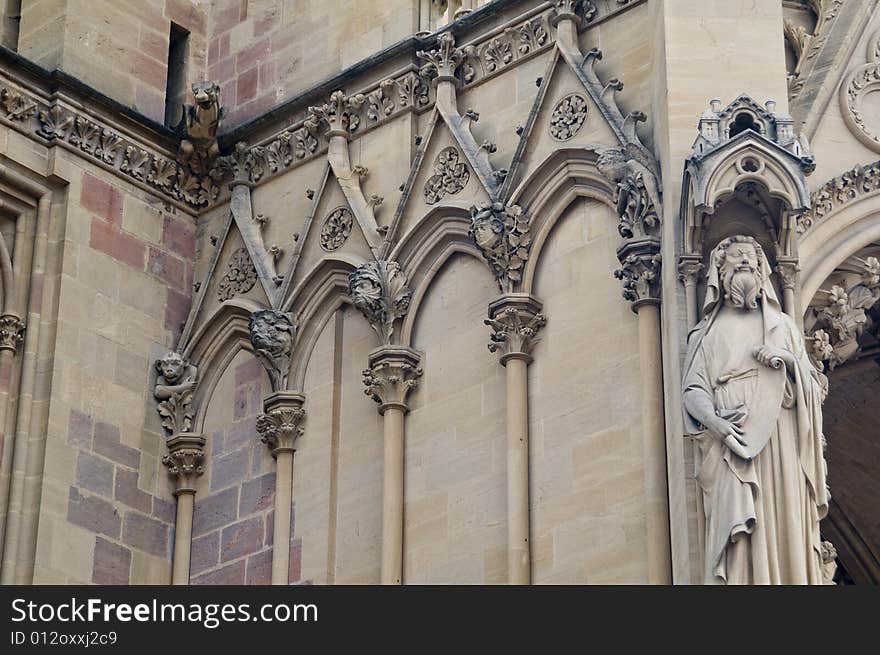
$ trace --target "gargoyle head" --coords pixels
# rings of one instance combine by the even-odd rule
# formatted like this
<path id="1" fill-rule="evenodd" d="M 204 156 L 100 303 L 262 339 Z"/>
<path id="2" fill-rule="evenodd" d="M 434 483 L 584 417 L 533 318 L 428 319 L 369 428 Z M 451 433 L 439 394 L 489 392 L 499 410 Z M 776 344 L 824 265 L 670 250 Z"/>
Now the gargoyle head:
<path id="1" fill-rule="evenodd" d="M 199 81 L 191 86 L 195 102 L 201 109 L 208 109 L 219 103 L 219 86 L 216 82 L 208 81 Z"/>

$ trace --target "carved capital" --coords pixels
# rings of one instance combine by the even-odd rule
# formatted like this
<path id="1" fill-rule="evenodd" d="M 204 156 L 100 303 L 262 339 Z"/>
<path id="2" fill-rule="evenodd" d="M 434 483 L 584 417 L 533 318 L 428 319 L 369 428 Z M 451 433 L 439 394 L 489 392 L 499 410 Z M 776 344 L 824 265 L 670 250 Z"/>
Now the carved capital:
<path id="1" fill-rule="evenodd" d="M 201 434 L 181 433 L 169 438 L 166 442 L 168 453 L 163 456 L 162 462 L 168 469 L 169 475 L 173 478 L 175 485 L 175 495 L 182 493 L 195 493 L 195 487 L 196 479 L 204 473 L 205 446 L 206 440 Z"/>
<path id="2" fill-rule="evenodd" d="M 261 165 L 258 149 L 249 148 L 247 142 L 239 141 L 235 145 L 231 153 L 217 158 L 212 172 L 215 178 L 221 178 L 229 173 L 233 177 L 230 186 L 245 185 L 250 186 L 262 176 Z"/>
<path id="3" fill-rule="evenodd" d="M 190 432 L 194 415 L 193 398 L 197 384 L 197 368 L 175 351 L 171 351 L 154 363 L 158 373 L 153 395 L 158 402 L 157 409 L 167 436 L 171 437 Z"/>
<path id="4" fill-rule="evenodd" d="M 390 345 L 393 333 L 394 322 L 407 314 L 411 298 L 411 293 L 408 288 L 408 282 L 398 263 L 379 260 L 362 265 L 349 275 L 349 294 L 353 303 L 363 314 L 378 335 L 382 345 Z"/>
<path id="5" fill-rule="evenodd" d="M 369 367 L 363 371 L 363 380 L 365 387 L 365 394 L 371 397 L 379 406 L 380 415 L 390 407 L 400 408 L 404 413 L 410 411 L 406 401 L 410 391 L 416 387 L 423 372 L 419 365 L 421 360 L 420 354 L 411 348 L 400 346 L 383 346 L 369 353 Z"/>
<path id="6" fill-rule="evenodd" d="M 532 238 L 530 232 L 530 219 L 517 204 L 506 206 L 502 203 L 492 203 L 484 206 L 471 208 L 471 224 L 469 235 L 488 263 L 494 275 L 502 293 L 512 293 L 521 280 L 524 266 L 528 259 Z"/>
<path id="7" fill-rule="evenodd" d="M 799 265 L 797 259 L 779 258 L 775 269 L 778 274 L 783 284 L 783 289 L 794 290 L 796 286 L 798 277 L 798 272 L 801 270 Z"/>
<path id="8" fill-rule="evenodd" d="M 679 260 L 678 270 L 679 272 L 679 279 L 686 287 L 695 286 L 698 281 L 698 276 L 704 267 L 701 255 L 682 255 Z"/>
<path id="9" fill-rule="evenodd" d="M 24 336 L 25 325 L 21 318 L 13 314 L 3 314 L 0 318 L 0 350 L 9 350 L 15 353 L 20 343 L 22 343 Z"/>
<path id="10" fill-rule="evenodd" d="M 463 50 L 455 47 L 455 40 L 452 34 L 445 31 L 438 39 L 438 47 L 428 51 L 417 51 L 416 56 L 427 63 L 420 70 L 422 77 L 435 78 L 436 82 L 446 81 L 457 83 L 456 72 L 466 57 Z"/>
<path id="11" fill-rule="evenodd" d="M 550 20 L 551 25 L 556 26 L 563 20 L 571 20 L 579 27 L 591 21 L 597 12 L 596 6 L 593 0 L 553 0 L 554 8 L 551 15 Z"/>
<path id="12" fill-rule="evenodd" d="M 542 302 L 530 294 L 520 293 L 509 293 L 498 298 L 489 304 L 489 317 L 483 322 L 491 328 L 490 340 L 488 347 L 491 352 L 500 352 L 500 364 L 505 365 L 509 359 L 523 359 L 528 363 L 532 361 L 530 353 L 535 343 L 538 332 L 546 323 L 546 317 L 541 312 Z"/>
<path id="13" fill-rule="evenodd" d="M 267 371 L 274 391 L 281 391 L 285 389 L 290 370 L 291 354 L 296 332 L 296 325 L 290 315 L 276 310 L 269 309 L 255 312 L 250 316 L 249 323 L 250 339 L 256 355 L 263 364 Z"/>
<path id="14" fill-rule="evenodd" d="M 347 138 L 349 134 L 354 133 L 361 126 L 360 112 L 367 99 L 363 94 L 348 96 L 340 89 L 332 93 L 328 102 L 318 106 L 309 107 L 309 122 L 316 126 L 326 122 L 328 129 L 327 136 L 342 136 Z"/>
<path id="15" fill-rule="evenodd" d="M 304 432 L 302 425 L 305 415 L 303 407 L 305 398 L 302 394 L 290 392 L 276 392 L 264 399 L 264 413 L 257 417 L 256 427 L 262 442 L 268 446 L 276 458 L 279 452 L 293 452 L 295 448 L 295 442 Z"/>
<path id="16" fill-rule="evenodd" d="M 640 306 L 647 304 L 659 305 L 660 301 L 661 283 L 660 275 L 661 263 L 660 246 L 659 239 L 652 238 L 628 241 L 617 250 L 618 257 L 622 267 L 614 271 L 614 276 L 623 282 L 623 297 L 632 303 L 632 311 L 637 311 Z"/>

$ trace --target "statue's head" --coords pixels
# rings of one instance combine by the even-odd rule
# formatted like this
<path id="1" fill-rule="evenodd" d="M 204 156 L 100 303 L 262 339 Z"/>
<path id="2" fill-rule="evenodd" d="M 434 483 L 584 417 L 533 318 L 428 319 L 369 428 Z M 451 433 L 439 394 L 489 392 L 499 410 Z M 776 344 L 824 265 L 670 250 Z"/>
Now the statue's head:
<path id="1" fill-rule="evenodd" d="M 172 350 L 162 358 L 156 361 L 156 367 L 166 383 L 171 384 L 176 384 L 181 380 L 186 369 L 186 362 L 180 354 Z"/>
<path id="2" fill-rule="evenodd" d="M 196 103 L 203 109 L 207 109 L 219 101 L 219 86 L 216 82 L 208 81 L 201 81 L 192 84 L 192 92 Z"/>
<path id="3" fill-rule="evenodd" d="M 249 323 L 251 341 L 257 350 L 264 350 L 274 354 L 289 354 L 295 333 L 295 326 L 287 314 L 274 310 L 260 310 L 252 314 Z"/>
<path id="4" fill-rule="evenodd" d="M 718 269 L 724 303 L 735 308 L 751 310 L 756 309 L 765 283 L 763 272 L 765 267 L 763 249 L 752 236 L 733 236 L 722 241 L 713 252 L 713 263 Z"/>

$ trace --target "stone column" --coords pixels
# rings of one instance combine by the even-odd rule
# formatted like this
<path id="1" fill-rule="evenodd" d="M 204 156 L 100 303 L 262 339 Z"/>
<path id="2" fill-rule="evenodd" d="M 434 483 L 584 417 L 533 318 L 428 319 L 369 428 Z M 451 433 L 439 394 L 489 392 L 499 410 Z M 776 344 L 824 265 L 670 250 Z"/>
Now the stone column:
<path id="1" fill-rule="evenodd" d="M 287 585 L 289 581 L 289 569 L 291 517 L 292 503 L 293 463 L 296 439 L 304 432 L 301 424 L 305 416 L 303 395 L 295 392 L 281 391 L 272 394 L 264 400 L 264 413 L 257 418 L 257 429 L 261 437 L 261 441 L 269 447 L 276 462 L 276 481 L 273 535 L 272 585 Z"/>
<path id="2" fill-rule="evenodd" d="M 661 259 L 659 252 L 659 239 L 649 236 L 627 240 L 617 251 L 622 268 L 615 271 L 615 276 L 623 281 L 624 298 L 631 301 L 633 310 L 638 316 L 640 372 L 641 380 L 642 436 L 644 448 L 647 507 L 648 581 L 652 584 L 670 584 L 672 579 L 668 500 L 663 393 L 660 307 L 660 281 Z"/>
<path id="3" fill-rule="evenodd" d="M 191 433 L 181 433 L 167 439 L 168 454 L 163 457 L 162 463 L 167 467 L 175 485 L 174 494 L 177 500 L 174 549 L 172 567 L 172 585 L 185 585 L 189 583 L 194 498 L 196 491 L 196 479 L 204 473 L 205 436 Z"/>
<path id="4" fill-rule="evenodd" d="M 422 374 L 419 352 L 404 346 L 384 345 L 371 352 L 369 356 L 369 367 L 364 372 L 365 393 L 375 400 L 384 419 L 384 456 L 383 479 L 381 582 L 386 585 L 402 585 L 403 573 L 404 462 L 405 416 L 409 409 L 407 398 L 409 392 L 416 387 Z"/>
<path id="5" fill-rule="evenodd" d="M 799 313 L 795 305 L 795 294 L 800 268 L 796 257 L 779 257 L 777 262 L 776 271 L 779 275 L 783 288 L 783 310 L 798 322 L 802 321 L 802 315 L 799 319 Z"/>
<path id="6" fill-rule="evenodd" d="M 703 268 L 702 259 L 700 255 L 681 255 L 679 262 L 679 279 L 684 284 L 686 299 L 686 310 L 688 330 L 694 327 L 699 319 L 698 305 L 696 288 L 698 275 Z"/>
<path id="7" fill-rule="evenodd" d="M 529 447 L 527 366 L 532 360 L 530 353 L 538 331 L 546 324 L 546 317 L 540 313 L 543 304 L 532 295 L 524 293 L 507 293 L 489 304 L 489 318 L 485 321 L 492 329 L 489 351 L 500 352 L 500 362 L 506 369 L 507 437 L 508 577 L 509 584 L 528 585 L 531 579 L 529 496 Z"/>

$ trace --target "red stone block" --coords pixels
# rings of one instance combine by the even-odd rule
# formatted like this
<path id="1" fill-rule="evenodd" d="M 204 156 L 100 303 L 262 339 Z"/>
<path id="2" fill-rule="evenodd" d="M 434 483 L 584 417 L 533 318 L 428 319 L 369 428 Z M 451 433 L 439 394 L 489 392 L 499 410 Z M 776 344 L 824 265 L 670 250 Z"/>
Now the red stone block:
<path id="1" fill-rule="evenodd" d="M 255 19 L 253 36 L 256 38 L 260 37 L 272 31 L 278 22 L 278 14 L 275 6 L 270 6 L 260 17 Z"/>
<path id="2" fill-rule="evenodd" d="M 239 506 L 241 516 L 245 516 L 269 509 L 274 504 L 275 486 L 275 473 L 271 472 L 252 480 L 246 482 L 241 486 Z"/>
<path id="3" fill-rule="evenodd" d="M 99 422 L 95 424 L 94 439 L 94 451 L 118 463 L 133 469 L 138 469 L 140 462 L 140 451 L 120 443 L 120 431 L 118 427 L 104 422 Z"/>
<path id="4" fill-rule="evenodd" d="M 244 520 L 223 529 L 221 536 L 221 562 L 227 562 L 259 551 L 263 546 L 263 518 L 259 516 Z"/>
<path id="5" fill-rule="evenodd" d="M 203 497 L 197 496 L 195 504 L 193 519 L 193 536 L 199 536 L 220 528 L 230 525 L 237 517 L 238 488 L 229 488 L 222 491 Z"/>
<path id="6" fill-rule="evenodd" d="M 276 71 L 275 62 L 269 61 L 260 63 L 258 70 L 259 70 L 259 81 L 258 85 L 259 89 L 264 90 L 273 88 L 277 80 L 275 71 Z M 271 97 L 274 99 L 274 92 Z"/>
<path id="7" fill-rule="evenodd" d="M 227 566 L 205 574 L 192 579 L 190 584 L 199 585 L 244 585 L 246 561 L 242 559 Z"/>
<path id="8" fill-rule="evenodd" d="M 215 566 L 219 563 L 219 549 L 220 531 L 215 531 L 194 540 L 193 538 L 191 550 L 191 561 L 190 572 L 191 576 L 201 573 Z"/>
<path id="9" fill-rule="evenodd" d="M 98 218 L 93 218 L 91 223 L 90 242 L 90 247 L 100 251 L 138 270 L 143 270 L 146 251 L 146 246 L 142 241 L 126 233 Z"/>
<path id="10" fill-rule="evenodd" d="M 164 92 L 166 88 L 167 80 L 167 63 L 163 61 L 161 63 L 139 51 L 133 51 L 130 56 L 130 60 L 129 64 L 132 75 L 157 90 Z"/>
<path id="11" fill-rule="evenodd" d="M 173 218 L 165 215 L 163 225 L 162 244 L 172 251 L 185 258 L 190 259 L 195 256 L 195 227 L 182 221 Z"/>
<path id="12" fill-rule="evenodd" d="M 131 2 L 126 4 L 125 11 L 137 17 L 138 22 L 160 33 L 169 33 L 169 22 L 162 16 L 161 11 L 152 4 L 148 2 Z"/>
<path id="13" fill-rule="evenodd" d="M 260 63 L 268 60 L 270 51 L 268 38 L 265 38 L 248 46 L 239 52 L 236 56 L 236 71 L 240 74 L 251 69 Z"/>
<path id="14" fill-rule="evenodd" d="M 188 294 L 184 294 L 168 289 L 167 294 L 165 320 L 164 324 L 165 328 L 171 330 L 176 334 L 180 332 L 188 316 L 191 304 L 191 296 Z"/>
<path id="15" fill-rule="evenodd" d="M 239 75 L 237 80 L 236 93 L 237 103 L 241 105 L 256 97 L 258 77 L 258 69 L 255 67 Z"/>
<path id="16" fill-rule="evenodd" d="M 112 463 L 100 457 L 82 451 L 78 454 L 76 467 L 75 480 L 77 485 L 82 488 L 93 492 L 107 498 L 112 498 L 114 467 Z"/>
<path id="17" fill-rule="evenodd" d="M 121 225 L 123 209 L 123 198 L 120 190 L 88 173 L 83 173 L 80 202 L 82 207 L 116 225 Z"/>
<path id="18" fill-rule="evenodd" d="M 222 9 L 218 10 L 213 13 L 212 32 L 217 33 L 224 32 L 229 30 L 240 22 L 240 7 L 236 4 L 232 4 Z"/>
<path id="19" fill-rule="evenodd" d="M 120 534 L 121 520 L 116 508 L 110 503 L 95 496 L 82 495 L 78 488 L 71 486 L 69 490 L 69 497 L 67 515 L 67 520 L 73 524 L 93 532 L 103 534 L 118 539 Z"/>
<path id="20" fill-rule="evenodd" d="M 122 534 L 122 541 L 127 545 L 160 557 L 167 557 L 169 546 L 169 526 L 137 512 L 126 512 L 124 520 Z"/>
<path id="21" fill-rule="evenodd" d="M 138 472 L 136 471 L 120 468 L 116 470 L 115 489 L 115 499 L 120 502 L 146 513 L 152 513 L 152 496 L 138 488 Z"/>
<path id="22" fill-rule="evenodd" d="M 92 583 L 106 585 L 127 585 L 130 581 L 131 553 L 129 549 L 106 540 L 97 536 L 94 554 Z"/>
<path id="23" fill-rule="evenodd" d="M 69 416 L 68 429 L 68 443 L 87 449 L 91 449 L 92 439 L 92 435 L 94 424 L 91 416 L 79 411 L 75 409 L 71 409 Z"/>
<path id="24" fill-rule="evenodd" d="M 139 47 L 141 51 L 160 62 L 164 64 L 167 63 L 169 48 L 169 35 L 167 30 L 163 32 L 157 32 L 142 26 L 140 31 L 139 40 Z"/>
<path id="25" fill-rule="evenodd" d="M 245 449 L 239 449 L 221 457 L 216 458 L 212 460 L 211 479 L 211 491 L 222 489 L 241 482 L 244 478 L 248 469 L 249 461 L 249 452 Z"/>
<path id="26" fill-rule="evenodd" d="M 267 585 L 271 584 L 272 555 L 272 550 L 266 550 L 251 556 L 247 560 L 246 579 L 245 584 L 250 585 Z"/>
<path id="27" fill-rule="evenodd" d="M 172 255 L 162 250 L 151 246 L 149 249 L 149 256 L 147 268 L 148 273 L 158 278 L 170 286 L 181 291 L 188 289 L 186 266 L 183 261 Z"/>
<path id="28" fill-rule="evenodd" d="M 233 80 L 235 76 L 235 61 L 233 57 L 225 57 L 209 67 L 208 72 L 209 79 L 214 80 L 221 84 L 226 81 Z M 221 102 L 224 106 L 228 103 L 228 99 L 222 91 L 221 85 Z"/>
<path id="29" fill-rule="evenodd" d="M 153 506 L 152 515 L 160 520 L 164 521 L 171 524 L 175 523 L 176 507 L 176 503 L 164 499 L 157 496 L 153 496 Z"/>
<path id="30" fill-rule="evenodd" d="M 227 107 L 234 107 L 236 103 L 236 94 L 237 80 L 231 79 L 220 83 L 220 95 L 223 105 Z"/>
<path id="31" fill-rule="evenodd" d="M 189 0 L 166 0 L 165 5 L 165 16 L 187 30 L 201 34 L 205 34 L 206 17 L 204 13 L 195 5 Z"/>

